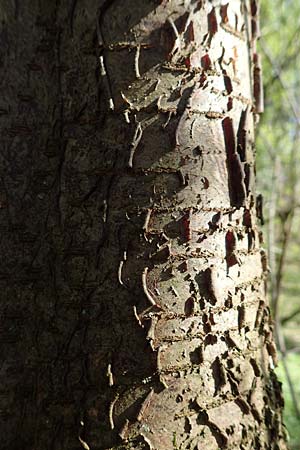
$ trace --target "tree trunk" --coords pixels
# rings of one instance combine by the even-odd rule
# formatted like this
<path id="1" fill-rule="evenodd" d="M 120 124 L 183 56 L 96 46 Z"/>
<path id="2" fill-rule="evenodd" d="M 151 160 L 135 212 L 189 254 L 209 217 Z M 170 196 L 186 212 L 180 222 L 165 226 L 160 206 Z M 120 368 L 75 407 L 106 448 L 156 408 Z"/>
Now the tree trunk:
<path id="1" fill-rule="evenodd" d="M 153 450 L 198 449 L 285 449 L 281 418 L 282 396 L 271 367 L 275 355 L 269 311 L 265 298 L 266 260 L 257 226 L 254 187 L 253 114 L 261 111 L 260 69 L 256 53 L 257 1 L 242 1 L 120 0 L 96 2 L 91 0 L 32 1 L 4 0 L 1 9 L 1 45 L 2 83 L 1 104 L 1 281 L 2 287 L 1 376 L 2 450 L 149 449 Z"/>

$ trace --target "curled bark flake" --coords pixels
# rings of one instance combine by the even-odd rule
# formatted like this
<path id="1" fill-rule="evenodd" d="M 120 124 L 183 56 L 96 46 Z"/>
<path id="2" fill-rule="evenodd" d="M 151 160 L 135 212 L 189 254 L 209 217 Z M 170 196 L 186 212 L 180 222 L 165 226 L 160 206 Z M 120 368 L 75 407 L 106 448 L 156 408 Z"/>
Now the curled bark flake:
<path id="1" fill-rule="evenodd" d="M 193 119 L 192 123 L 191 121 L 190 134 L 190 138 L 193 139 L 194 139 L 194 131 L 193 133 L 194 129 L 194 125 L 196 121 L 196 119 Z"/>
<path id="2" fill-rule="evenodd" d="M 90 450 L 90 448 L 88 444 L 79 436 L 78 435 L 78 439 L 82 447 L 86 450 Z"/>
<path id="3" fill-rule="evenodd" d="M 108 364 L 107 371 L 106 376 L 107 374 L 109 385 L 111 388 L 114 384 L 114 381 L 113 376 L 111 364 Z"/>
<path id="4" fill-rule="evenodd" d="M 141 140 L 143 132 L 140 122 L 138 122 L 136 128 L 133 139 L 130 146 L 130 152 L 128 164 L 129 168 L 133 168 L 133 160 L 135 152 Z"/>
<path id="5" fill-rule="evenodd" d="M 177 291 L 174 287 L 174 286 L 171 285 L 170 288 L 171 291 L 178 299 L 179 295 Z"/>
<path id="6" fill-rule="evenodd" d="M 136 48 L 135 61 L 135 74 L 137 79 L 139 79 L 141 77 L 139 69 L 139 65 L 140 51 L 141 46 L 138 44 Z"/>
<path id="7" fill-rule="evenodd" d="M 122 271 L 124 263 L 124 260 L 121 260 L 119 264 L 118 273 L 118 280 L 120 284 L 124 286 L 124 284 L 122 280 Z"/>
<path id="8" fill-rule="evenodd" d="M 128 99 L 122 91 L 121 90 L 120 94 L 125 103 L 130 107 L 128 108 L 132 108 L 132 109 L 134 108 L 134 104 Z"/>
<path id="9" fill-rule="evenodd" d="M 177 174 L 180 181 L 181 185 L 185 187 L 186 186 L 188 186 L 188 174 L 185 175 L 181 169 L 179 169 L 178 171 L 177 169 Z"/>
<path id="10" fill-rule="evenodd" d="M 147 285 L 147 281 L 148 267 L 146 267 L 143 272 L 142 275 L 142 285 L 144 293 L 147 298 L 151 304 L 151 305 L 156 306 L 156 302 L 155 301 L 151 295 L 148 289 Z"/>
<path id="11" fill-rule="evenodd" d="M 206 177 L 202 177 L 201 180 L 204 189 L 208 189 L 210 184 L 208 178 Z"/>
<path id="12" fill-rule="evenodd" d="M 170 18 L 167 19 L 172 28 L 175 35 L 175 39 L 173 47 L 169 55 L 169 59 L 172 60 L 173 56 L 181 50 L 181 40 L 180 35 L 176 26 L 172 18 L 168 17 Z"/>
<path id="13" fill-rule="evenodd" d="M 102 55 L 99 57 L 100 69 L 100 73 L 104 80 L 104 84 L 105 84 L 108 95 L 108 97 L 109 109 L 113 111 L 115 109 L 114 102 L 112 96 L 110 85 L 106 71 L 104 62 L 104 58 Z"/>
<path id="14" fill-rule="evenodd" d="M 124 114 L 125 122 L 129 124 L 130 124 L 130 121 L 129 112 L 127 109 L 125 112 L 124 110 Z"/>
<path id="15" fill-rule="evenodd" d="M 149 392 L 146 396 L 144 400 L 141 405 L 141 406 L 137 415 L 137 421 L 141 422 L 140 421 L 142 420 L 145 413 L 150 404 L 154 391 L 152 387 Z"/>
<path id="16" fill-rule="evenodd" d="M 116 395 L 114 399 L 111 402 L 109 406 L 109 420 L 110 426 L 112 431 L 115 427 L 113 416 L 113 412 L 115 404 L 118 399 L 118 395 Z"/>
<path id="17" fill-rule="evenodd" d="M 170 122 L 171 119 L 174 113 L 175 115 L 175 112 L 173 111 L 168 111 L 168 116 L 166 121 L 162 126 L 163 129 L 167 129 L 166 128 Z"/>
<path id="18" fill-rule="evenodd" d="M 159 85 L 161 82 L 160 78 L 159 80 L 158 78 L 154 85 L 154 91 L 156 91 L 157 90 Z"/>
<path id="19" fill-rule="evenodd" d="M 144 326 L 141 321 L 139 315 L 138 317 L 136 306 L 133 306 L 133 309 L 134 315 L 140 327 L 144 328 Z"/>
<path id="20" fill-rule="evenodd" d="M 150 219 L 152 213 L 152 209 L 149 208 L 147 211 L 143 227 L 143 231 L 146 233 L 148 232 L 148 228 Z"/>

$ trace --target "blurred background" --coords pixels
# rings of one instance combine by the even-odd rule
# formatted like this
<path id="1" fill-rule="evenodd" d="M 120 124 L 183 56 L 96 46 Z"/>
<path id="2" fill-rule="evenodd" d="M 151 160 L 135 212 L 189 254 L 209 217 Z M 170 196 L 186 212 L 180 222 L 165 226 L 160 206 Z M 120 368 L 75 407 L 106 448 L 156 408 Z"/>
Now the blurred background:
<path id="1" fill-rule="evenodd" d="M 283 385 L 285 401 L 284 419 L 289 435 L 289 445 L 291 450 L 300 450 L 300 145 L 300 0 L 261 0 L 261 36 L 259 48 L 263 63 L 265 110 L 257 129 L 257 192 L 263 194 L 264 228 L 265 241 L 269 257 L 270 276 L 269 281 L 269 295 L 276 332 L 279 362 L 276 372 Z"/>

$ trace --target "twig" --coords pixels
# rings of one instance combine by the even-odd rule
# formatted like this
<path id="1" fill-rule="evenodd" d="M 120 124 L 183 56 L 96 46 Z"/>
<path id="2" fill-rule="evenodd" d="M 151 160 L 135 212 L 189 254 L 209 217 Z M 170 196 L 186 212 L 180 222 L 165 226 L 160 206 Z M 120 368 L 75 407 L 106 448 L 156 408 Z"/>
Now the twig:
<path id="1" fill-rule="evenodd" d="M 272 67 L 273 71 L 275 75 L 279 81 L 282 87 L 284 92 L 283 93 L 291 109 L 296 120 L 298 125 L 300 125 L 300 118 L 298 109 L 296 104 L 293 99 L 290 95 L 288 89 L 288 87 L 282 77 L 280 69 L 279 69 L 274 61 L 272 56 L 263 39 L 262 38 L 260 44 L 264 53 Z"/>

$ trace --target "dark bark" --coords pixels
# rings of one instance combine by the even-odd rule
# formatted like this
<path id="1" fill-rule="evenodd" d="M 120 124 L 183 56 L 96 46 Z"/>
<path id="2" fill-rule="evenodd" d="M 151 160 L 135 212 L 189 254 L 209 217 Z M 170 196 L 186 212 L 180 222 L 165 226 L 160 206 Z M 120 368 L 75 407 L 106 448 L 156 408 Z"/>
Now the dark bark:
<path id="1" fill-rule="evenodd" d="M 256 221 L 254 194 L 253 109 L 262 110 L 255 43 L 256 2 L 233 1 L 220 7 L 220 1 L 101 1 L 5 1 L 1 9 L 1 61 L 2 67 L 1 118 L 1 282 L 2 286 L 1 379 L 2 444 L 3 450 L 148 449 L 285 449 L 281 418 L 282 399 L 280 389 L 269 363 L 275 357 L 269 313 L 265 298 L 266 265 Z"/>

